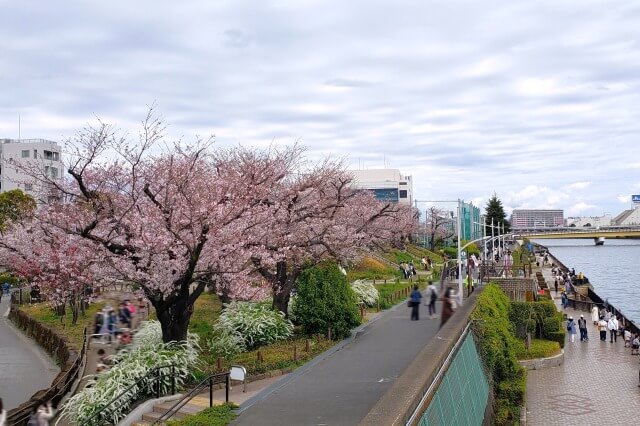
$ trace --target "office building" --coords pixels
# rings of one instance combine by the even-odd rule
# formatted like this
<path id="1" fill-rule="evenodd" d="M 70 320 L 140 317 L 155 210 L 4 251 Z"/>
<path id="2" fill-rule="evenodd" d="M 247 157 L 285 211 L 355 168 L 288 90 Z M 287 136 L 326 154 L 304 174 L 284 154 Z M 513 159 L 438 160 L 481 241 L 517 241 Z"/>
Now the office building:
<path id="1" fill-rule="evenodd" d="M 351 187 L 358 189 L 369 190 L 373 192 L 377 199 L 384 201 L 390 201 L 405 204 L 412 205 L 413 201 L 413 192 L 412 177 L 404 175 L 397 169 L 368 169 L 366 170 L 350 170 L 349 173 L 353 174 L 354 180 Z"/>
<path id="2" fill-rule="evenodd" d="M 517 209 L 512 211 L 511 220 L 511 225 L 512 229 L 540 228 L 564 226 L 564 214 L 563 210 L 527 209 Z"/>

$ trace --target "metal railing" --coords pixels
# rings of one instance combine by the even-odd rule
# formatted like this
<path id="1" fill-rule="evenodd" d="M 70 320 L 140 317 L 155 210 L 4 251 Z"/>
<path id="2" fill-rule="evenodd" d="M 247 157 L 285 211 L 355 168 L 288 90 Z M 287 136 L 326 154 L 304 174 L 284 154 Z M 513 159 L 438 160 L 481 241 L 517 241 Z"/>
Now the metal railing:
<path id="1" fill-rule="evenodd" d="M 159 424 L 169 419 L 173 416 L 190 401 L 195 397 L 203 390 L 208 387 L 209 389 L 209 407 L 213 407 L 213 388 L 215 384 L 221 383 L 221 381 L 217 381 L 217 379 L 224 377 L 225 385 L 225 402 L 229 403 L 230 377 L 230 372 L 224 372 L 222 373 L 216 373 L 209 376 L 197 385 L 188 393 L 180 399 L 161 416 L 152 423 L 152 426 Z"/>
<path id="2" fill-rule="evenodd" d="M 129 393 L 133 389 L 139 387 L 143 389 L 152 386 L 152 390 L 155 391 L 156 398 L 160 398 L 162 386 L 162 371 L 168 368 L 171 368 L 171 395 L 175 394 L 176 388 L 175 372 L 176 364 L 170 364 L 153 368 L 148 374 L 140 378 L 134 383 L 128 387 L 102 407 L 93 413 L 89 418 L 82 422 L 82 426 L 91 426 L 95 424 L 104 424 L 103 422 L 93 423 L 99 420 L 105 420 L 100 418 L 101 415 L 108 415 L 109 411 L 114 409 L 117 405 L 118 402 L 122 403 L 121 398 Z"/>

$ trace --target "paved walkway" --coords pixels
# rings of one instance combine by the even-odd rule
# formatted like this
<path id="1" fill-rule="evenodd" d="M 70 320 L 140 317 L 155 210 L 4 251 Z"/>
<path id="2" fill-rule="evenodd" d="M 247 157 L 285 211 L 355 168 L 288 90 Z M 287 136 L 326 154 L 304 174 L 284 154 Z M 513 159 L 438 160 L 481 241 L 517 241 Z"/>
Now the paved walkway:
<path id="1" fill-rule="evenodd" d="M 617 343 L 610 343 L 608 332 L 606 342 L 600 341 L 598 332 L 591 321 L 588 313 L 567 308 L 566 313 L 577 321 L 582 313 L 588 321 L 588 334 L 590 341 L 580 342 L 578 332 L 575 343 L 567 341 L 565 348 L 565 360 L 563 365 L 550 369 L 529 371 L 527 382 L 527 424 L 535 426 L 539 425 L 552 426 L 612 424 L 612 425 L 637 424 L 640 411 L 639 362 L 640 357 L 630 355 L 630 348 L 625 348 L 622 338 L 618 337 Z M 549 284 L 551 274 L 549 268 L 545 268 L 542 273 Z M 556 298 L 555 303 L 560 307 L 560 302 Z"/>
<path id="2" fill-rule="evenodd" d="M 352 340 L 325 356 L 317 358 L 267 389 L 241 407 L 241 414 L 233 425 L 351 425 L 358 424 L 431 338 L 435 335 L 439 327 L 440 319 L 430 320 L 426 318 L 427 307 L 421 306 L 421 321 L 410 321 L 410 312 L 405 302 L 383 312 Z"/>
<path id="3" fill-rule="evenodd" d="M 10 300 L 9 296 L 3 296 L 0 305 L 0 396 L 3 400 L 4 407 L 8 410 L 15 408 L 27 400 L 38 390 L 48 388 L 55 376 L 59 373 L 59 369 L 47 354 L 38 347 L 35 342 L 22 334 L 15 328 L 5 316 L 9 308 Z"/>

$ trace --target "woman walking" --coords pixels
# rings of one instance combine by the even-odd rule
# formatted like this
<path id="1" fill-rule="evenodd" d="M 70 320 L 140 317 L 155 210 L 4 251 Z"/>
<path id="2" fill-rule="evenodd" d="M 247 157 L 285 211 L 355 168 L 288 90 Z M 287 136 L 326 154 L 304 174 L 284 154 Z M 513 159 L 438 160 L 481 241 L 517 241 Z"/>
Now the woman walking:
<path id="1" fill-rule="evenodd" d="M 567 331 L 568 331 L 570 336 L 570 340 L 572 343 L 575 342 L 575 336 L 577 333 L 576 329 L 576 325 L 571 315 L 568 319 L 567 327 Z"/>
<path id="2" fill-rule="evenodd" d="M 453 314 L 454 311 L 453 306 L 453 302 L 451 298 L 451 288 L 447 287 L 444 294 L 443 301 L 440 329 L 444 326 L 444 325 Z"/>

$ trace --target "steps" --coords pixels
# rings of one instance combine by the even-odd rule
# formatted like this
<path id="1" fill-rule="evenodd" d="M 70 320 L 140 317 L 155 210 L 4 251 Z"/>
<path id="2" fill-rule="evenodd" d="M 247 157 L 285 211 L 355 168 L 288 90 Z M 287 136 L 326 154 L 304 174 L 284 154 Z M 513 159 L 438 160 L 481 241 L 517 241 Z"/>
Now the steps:
<path id="1" fill-rule="evenodd" d="M 209 400 L 208 396 L 204 394 L 200 394 L 192 399 L 170 418 L 173 419 L 179 419 L 189 415 L 197 414 L 199 412 L 209 407 Z M 168 412 L 177 401 L 170 401 L 166 402 L 154 404 L 153 411 L 143 414 L 141 421 L 133 423 L 133 426 L 150 426 L 155 421 L 159 419 L 164 414 Z M 213 399 L 213 405 L 222 405 L 223 401 Z"/>

